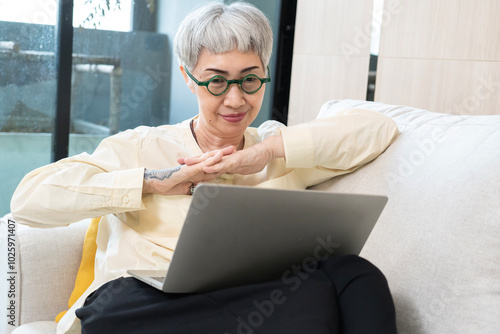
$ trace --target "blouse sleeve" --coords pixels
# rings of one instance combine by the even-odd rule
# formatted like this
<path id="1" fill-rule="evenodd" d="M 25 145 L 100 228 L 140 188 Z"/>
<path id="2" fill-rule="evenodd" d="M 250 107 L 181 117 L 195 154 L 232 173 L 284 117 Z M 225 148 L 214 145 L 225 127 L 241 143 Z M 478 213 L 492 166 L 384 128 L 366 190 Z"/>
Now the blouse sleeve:
<path id="1" fill-rule="evenodd" d="M 96 217 L 111 213 L 116 213 L 143 209 L 142 198 L 142 191 L 144 168 L 138 166 L 139 141 L 134 131 L 126 131 L 117 135 L 104 139 L 92 155 L 83 153 L 34 170 L 25 176 L 17 188 L 12 198 L 11 209 L 14 218 L 20 222 L 36 227 L 61 226 L 87 218 Z"/>
<path id="2" fill-rule="evenodd" d="M 285 150 L 286 167 L 295 169 L 306 186 L 310 186 L 331 177 L 352 171 L 371 161 L 381 154 L 397 137 L 399 133 L 397 126 L 392 119 L 378 112 L 360 109 L 348 109 L 327 118 L 319 119 L 302 124 L 281 129 Z"/>

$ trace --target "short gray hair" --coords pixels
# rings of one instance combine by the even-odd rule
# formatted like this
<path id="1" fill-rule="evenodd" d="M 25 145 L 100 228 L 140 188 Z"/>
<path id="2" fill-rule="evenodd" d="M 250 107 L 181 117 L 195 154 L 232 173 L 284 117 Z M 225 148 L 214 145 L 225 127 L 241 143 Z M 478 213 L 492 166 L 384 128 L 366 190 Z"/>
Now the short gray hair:
<path id="1" fill-rule="evenodd" d="M 174 51 L 180 64 L 191 70 L 196 66 L 200 54 L 203 48 L 214 54 L 218 54 L 237 49 L 242 52 L 254 52 L 261 57 L 264 68 L 268 65 L 272 52 L 273 36 L 269 21 L 263 13 L 253 5 L 243 2 L 236 2 L 229 4 L 218 2 L 211 2 L 190 13 L 180 25 L 174 39 Z"/>

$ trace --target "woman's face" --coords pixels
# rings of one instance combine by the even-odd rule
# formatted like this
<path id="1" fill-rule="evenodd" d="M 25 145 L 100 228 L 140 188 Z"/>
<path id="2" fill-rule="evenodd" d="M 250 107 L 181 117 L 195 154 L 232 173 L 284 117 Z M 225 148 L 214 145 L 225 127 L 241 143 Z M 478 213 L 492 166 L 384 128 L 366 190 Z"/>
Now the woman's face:
<path id="1" fill-rule="evenodd" d="M 181 69 L 187 84 L 197 97 L 200 113 L 197 126 L 203 127 L 214 135 L 221 137 L 231 137 L 241 135 L 250 124 L 254 121 L 260 110 L 265 92 L 265 83 L 255 94 L 248 94 L 242 91 L 239 84 L 231 84 L 225 93 L 219 96 L 214 96 L 203 86 L 197 86 L 186 74 L 183 68 Z M 242 79 L 249 74 L 254 74 L 261 78 L 266 78 L 266 72 L 259 56 L 252 52 L 246 53 L 236 50 L 220 54 L 212 54 L 204 48 L 199 57 L 198 63 L 190 73 L 199 81 L 207 81 L 217 75 L 221 75 L 227 80 Z"/>

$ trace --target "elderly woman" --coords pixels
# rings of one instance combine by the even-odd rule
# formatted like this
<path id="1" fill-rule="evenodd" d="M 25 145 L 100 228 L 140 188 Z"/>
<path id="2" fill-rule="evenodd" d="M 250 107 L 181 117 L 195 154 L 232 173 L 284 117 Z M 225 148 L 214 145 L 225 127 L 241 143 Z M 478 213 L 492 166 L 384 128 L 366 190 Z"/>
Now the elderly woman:
<path id="1" fill-rule="evenodd" d="M 217 2 L 208 4 L 191 13 L 182 23 L 175 38 L 175 49 L 186 84 L 198 100 L 200 114 L 179 124 L 156 127 L 141 127 L 123 132 L 103 140 L 93 154 L 80 154 L 33 171 L 24 178 L 13 197 L 12 210 L 17 221 L 35 226 L 64 225 L 86 218 L 101 217 L 95 239 L 96 247 L 93 282 L 58 323 L 58 333 L 365 333 L 395 333 L 394 306 L 384 276 L 369 262 L 356 256 L 338 257 L 327 260 L 294 291 L 282 296 L 281 303 L 270 306 L 264 302 L 285 284 L 280 280 L 219 290 L 208 293 L 172 295 L 161 292 L 125 275 L 127 269 L 166 269 L 172 256 L 195 186 L 201 182 L 295 189 L 304 189 L 334 176 L 353 171 L 381 154 L 397 137 L 397 127 L 390 119 L 380 114 L 363 110 L 346 110 L 331 117 L 288 128 L 276 122 L 266 122 L 257 129 L 249 127 L 259 113 L 267 83 L 271 81 L 268 67 L 272 46 L 272 32 L 266 16 L 252 5 L 238 2 L 228 5 Z M 262 318 L 255 318 L 258 310 Z"/>

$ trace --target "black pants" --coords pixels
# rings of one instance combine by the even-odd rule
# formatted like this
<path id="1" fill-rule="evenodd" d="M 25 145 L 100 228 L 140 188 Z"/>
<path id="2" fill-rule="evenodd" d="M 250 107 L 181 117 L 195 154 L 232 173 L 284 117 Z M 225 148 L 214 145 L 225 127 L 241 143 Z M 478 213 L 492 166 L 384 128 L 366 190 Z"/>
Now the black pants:
<path id="1" fill-rule="evenodd" d="M 332 258 L 320 263 L 319 269 L 291 270 L 285 273 L 282 278 L 268 282 L 218 290 L 210 293 L 192 294 L 166 294 L 133 278 L 120 278 L 104 285 L 87 298 L 85 305 L 76 312 L 81 321 L 83 334 L 97 333 L 174 333 L 243 334 L 258 333 L 317 334 L 326 333 L 391 334 L 396 333 L 394 304 L 384 276 L 376 267 L 361 257 L 351 255 Z"/>

